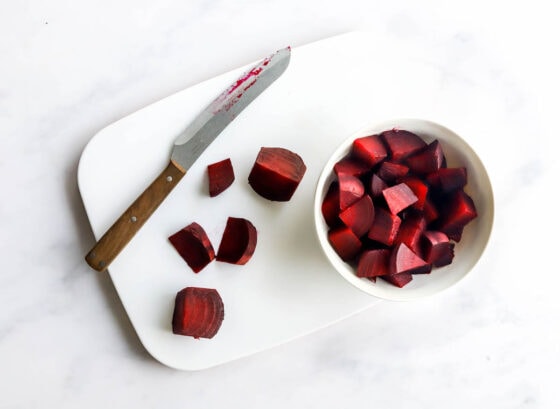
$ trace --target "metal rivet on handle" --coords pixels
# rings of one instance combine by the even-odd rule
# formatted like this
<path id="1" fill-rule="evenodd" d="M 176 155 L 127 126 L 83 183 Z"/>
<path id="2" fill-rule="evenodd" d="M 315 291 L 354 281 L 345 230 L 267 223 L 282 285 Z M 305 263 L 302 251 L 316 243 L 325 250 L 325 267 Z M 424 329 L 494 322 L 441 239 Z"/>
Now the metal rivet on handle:
<path id="1" fill-rule="evenodd" d="M 137 217 L 136 216 L 132 216 L 130 219 L 130 221 L 134 223 L 135 222 L 137 221 Z"/>
<path id="2" fill-rule="evenodd" d="M 171 182 L 173 180 L 172 176 L 167 176 L 166 180 L 167 182 Z"/>

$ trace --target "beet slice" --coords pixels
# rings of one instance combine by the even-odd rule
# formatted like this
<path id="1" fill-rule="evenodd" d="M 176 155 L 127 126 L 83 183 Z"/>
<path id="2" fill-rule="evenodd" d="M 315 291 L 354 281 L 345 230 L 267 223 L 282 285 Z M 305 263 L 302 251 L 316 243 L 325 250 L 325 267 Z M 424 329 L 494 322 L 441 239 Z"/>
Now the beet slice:
<path id="1" fill-rule="evenodd" d="M 336 253 L 340 256 L 342 260 L 347 261 L 351 260 L 357 256 L 361 248 L 362 244 L 360 240 L 352 231 L 348 226 L 342 226 L 329 230 L 328 235 L 328 239 Z"/>
<path id="2" fill-rule="evenodd" d="M 172 329 L 174 334 L 186 336 L 191 336 L 195 338 L 213 338 L 221 327 L 224 317 L 224 306 L 223 301 L 217 290 L 208 288 L 192 287 L 187 287 L 177 292 L 172 320 Z"/>
<path id="3" fill-rule="evenodd" d="M 214 197 L 226 190 L 233 182 L 235 178 L 231 160 L 228 158 L 221 161 L 208 165 L 207 169 L 209 181 L 209 193 L 210 197 Z"/>
<path id="4" fill-rule="evenodd" d="M 306 166 L 300 156 L 293 152 L 284 148 L 272 147 L 262 147 L 259 152 L 248 178 L 249 183 L 253 190 L 261 196 L 272 201 L 289 201 L 295 192 L 301 181 L 306 171 Z"/>
<path id="5" fill-rule="evenodd" d="M 397 163 L 386 161 L 381 164 L 377 173 L 379 177 L 388 183 L 391 183 L 398 179 L 403 177 L 409 172 L 409 168 L 407 166 Z"/>
<path id="6" fill-rule="evenodd" d="M 216 258 L 219 261 L 240 265 L 246 264 L 250 259 L 254 253 L 257 242 L 257 230 L 251 222 L 243 218 L 239 218 L 229 217 L 226 224 L 218 250 Z"/>
<path id="7" fill-rule="evenodd" d="M 338 183 L 333 181 L 329 186 L 329 188 L 323 200 L 321 208 L 322 213 L 326 223 L 330 227 L 332 227 L 340 224 L 341 220 L 339 218 L 340 207 L 339 196 Z"/>
<path id="8" fill-rule="evenodd" d="M 370 167 L 365 163 L 350 157 L 345 157 L 334 165 L 333 169 L 336 175 L 339 176 L 342 174 L 346 174 L 352 176 L 358 177 L 363 175 L 369 171 Z"/>
<path id="9" fill-rule="evenodd" d="M 339 217 L 345 225 L 351 228 L 351 229 L 357 237 L 361 237 L 369 231 L 374 219 L 374 208 L 372 200 L 369 195 L 364 195 L 362 198 L 348 207 L 339 214 Z"/>
<path id="10" fill-rule="evenodd" d="M 357 158 L 370 167 L 372 167 L 383 160 L 387 157 L 387 150 L 380 136 L 378 135 L 371 135 L 354 139 L 351 151 L 351 155 Z"/>
<path id="11" fill-rule="evenodd" d="M 386 275 L 388 274 L 388 264 L 390 253 L 389 249 L 374 249 L 365 251 L 361 254 L 358 263 L 356 274 L 359 277 L 367 277 L 369 278 Z"/>
<path id="12" fill-rule="evenodd" d="M 215 258 L 215 251 L 204 229 L 198 224 L 194 222 L 180 230 L 168 238 L 168 239 L 180 255 L 195 273 L 199 272 Z"/>
<path id="13" fill-rule="evenodd" d="M 420 137 L 413 133 L 405 130 L 393 129 L 391 130 L 385 131 L 381 134 L 387 146 L 390 153 L 390 158 L 395 161 L 399 161 L 427 146 L 427 144 Z"/>
<path id="14" fill-rule="evenodd" d="M 400 183 L 398 184 L 384 189 L 382 193 L 388 206 L 391 213 L 396 214 L 400 212 L 414 203 L 418 201 L 418 199 L 414 194 L 410 187 L 404 183 Z"/>
<path id="15" fill-rule="evenodd" d="M 369 238 L 383 244 L 390 246 L 392 245 L 396 237 L 402 220 L 396 215 L 378 206 L 375 210 L 375 214 L 373 223 L 368 233 L 368 238 Z"/>
<path id="16" fill-rule="evenodd" d="M 467 182 L 467 172 L 465 167 L 458 167 L 456 168 L 442 168 L 427 175 L 426 180 L 429 184 L 431 186 L 445 193 L 451 192 L 455 190 L 463 188 Z"/>
<path id="17" fill-rule="evenodd" d="M 339 189 L 339 206 L 340 210 L 343 210 L 359 200 L 365 193 L 365 189 L 363 184 L 359 178 L 350 175 L 342 174 L 338 177 Z"/>
<path id="18" fill-rule="evenodd" d="M 412 275 L 409 273 L 402 273 L 398 274 L 381 276 L 381 278 L 390 283 L 400 288 L 404 287 L 407 284 L 413 279 Z"/>
<path id="19" fill-rule="evenodd" d="M 428 263 L 432 263 L 434 267 L 439 267 L 451 264 L 454 257 L 454 243 L 450 242 L 449 238 L 445 233 L 437 231 L 423 231 L 421 245 L 424 260 Z"/>
<path id="20" fill-rule="evenodd" d="M 402 273 L 419 274 L 431 273 L 432 265 L 425 262 L 422 258 L 417 255 L 408 247 L 404 243 L 400 243 L 394 247 L 389 260 L 389 275 L 402 274 Z"/>
<path id="21" fill-rule="evenodd" d="M 382 191 L 388 187 L 387 183 L 377 175 L 378 174 L 373 173 L 369 182 L 369 192 L 373 198 L 378 197 L 382 195 Z"/>
<path id="22" fill-rule="evenodd" d="M 445 163 L 445 157 L 441 145 L 438 140 L 435 140 L 421 150 L 414 154 L 413 154 L 406 158 L 405 163 L 410 169 L 411 172 L 421 175 L 432 173 L 443 167 Z"/>

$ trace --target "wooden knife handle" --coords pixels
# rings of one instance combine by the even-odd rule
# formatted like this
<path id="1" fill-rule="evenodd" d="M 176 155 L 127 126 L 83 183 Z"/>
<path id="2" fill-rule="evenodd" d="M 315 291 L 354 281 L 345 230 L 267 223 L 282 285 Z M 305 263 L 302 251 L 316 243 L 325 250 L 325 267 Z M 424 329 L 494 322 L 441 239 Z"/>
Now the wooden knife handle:
<path id="1" fill-rule="evenodd" d="M 107 231 L 85 257 L 88 264 L 94 269 L 98 271 L 104 271 L 133 237 L 182 178 L 186 172 L 182 167 L 172 160 L 166 168 L 152 183 L 130 206 Z"/>

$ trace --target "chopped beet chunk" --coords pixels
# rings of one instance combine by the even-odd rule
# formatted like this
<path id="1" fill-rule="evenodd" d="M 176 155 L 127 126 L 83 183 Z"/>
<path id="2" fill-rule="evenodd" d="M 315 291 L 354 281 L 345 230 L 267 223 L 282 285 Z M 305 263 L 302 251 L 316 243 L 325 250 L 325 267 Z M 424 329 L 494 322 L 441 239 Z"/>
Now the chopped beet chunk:
<path id="1" fill-rule="evenodd" d="M 172 329 L 175 334 L 197 338 L 213 338 L 220 328 L 224 318 L 224 305 L 221 297 L 218 292 L 214 289 L 194 287 L 187 287 L 177 293 L 175 300 L 175 304 L 172 321 Z"/>
<path id="2" fill-rule="evenodd" d="M 221 161 L 208 165 L 207 169 L 209 180 L 209 196 L 214 197 L 226 190 L 233 182 L 235 178 L 231 160 L 228 158 Z"/>
<path id="3" fill-rule="evenodd" d="M 306 166 L 300 156 L 295 153 L 283 148 L 271 147 L 262 147 L 259 152 L 248 179 L 250 185 L 256 193 L 265 198 L 272 201 L 289 201 L 295 192 L 301 181 L 306 171 Z"/>
<path id="4" fill-rule="evenodd" d="M 196 274 L 199 272 L 215 258 L 215 254 L 214 249 L 204 229 L 198 223 L 192 223 L 169 237 L 169 240 L 179 254 Z"/>

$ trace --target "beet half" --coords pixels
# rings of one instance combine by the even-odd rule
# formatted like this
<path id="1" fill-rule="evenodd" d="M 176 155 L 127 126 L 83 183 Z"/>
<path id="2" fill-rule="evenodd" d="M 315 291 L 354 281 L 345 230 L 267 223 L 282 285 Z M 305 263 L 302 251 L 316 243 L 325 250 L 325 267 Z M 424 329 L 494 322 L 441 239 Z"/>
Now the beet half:
<path id="1" fill-rule="evenodd" d="M 301 157 L 297 154 L 287 149 L 275 147 L 262 147 L 259 152 L 248 178 L 249 183 L 253 190 L 261 196 L 269 200 L 282 202 L 290 200 L 300 183 L 306 171 L 306 166 Z"/>
<path id="2" fill-rule="evenodd" d="M 174 334 L 186 336 L 191 336 L 195 338 L 213 338 L 221 327 L 224 317 L 224 305 L 221 297 L 217 290 L 213 289 L 196 287 L 187 287 L 177 292 L 172 320 L 172 330 Z"/>

